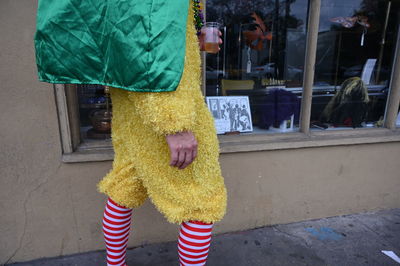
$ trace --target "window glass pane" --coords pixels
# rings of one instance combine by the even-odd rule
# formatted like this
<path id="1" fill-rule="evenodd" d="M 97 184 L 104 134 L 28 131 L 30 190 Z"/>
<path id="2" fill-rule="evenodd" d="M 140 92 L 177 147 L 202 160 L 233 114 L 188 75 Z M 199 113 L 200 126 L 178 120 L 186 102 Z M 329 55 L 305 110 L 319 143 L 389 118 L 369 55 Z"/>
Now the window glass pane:
<path id="1" fill-rule="evenodd" d="M 399 109 L 396 121 L 396 127 L 400 127 L 400 109 Z"/>
<path id="2" fill-rule="evenodd" d="M 252 133 L 270 133 L 294 131 L 298 130 L 305 50 L 308 1 L 304 0 L 258 0 L 250 1 L 228 0 L 207 0 L 207 22 L 216 21 L 222 24 L 221 31 L 223 35 L 224 43 L 219 54 L 206 54 L 206 96 L 229 96 L 229 98 L 209 98 L 209 105 L 221 134 L 225 131 L 243 131 L 247 130 L 248 110 L 244 110 L 245 101 L 241 99 L 236 99 L 232 96 L 247 96 L 249 100 L 252 123 Z"/>
<path id="3" fill-rule="evenodd" d="M 96 142 L 99 140 L 104 140 L 111 141 L 111 118 L 112 108 L 111 99 L 107 93 L 105 93 L 105 86 L 101 85 L 91 85 L 79 84 L 77 87 L 79 102 L 81 141 L 87 143 Z"/>
<path id="4" fill-rule="evenodd" d="M 362 127 L 366 128 L 382 126 L 388 93 L 393 60 L 396 43 L 396 35 L 398 23 L 399 1 L 377 0 L 322 0 L 320 22 L 315 70 L 315 79 L 313 91 L 313 99 L 311 119 L 311 127 L 315 129 L 340 129 Z"/>

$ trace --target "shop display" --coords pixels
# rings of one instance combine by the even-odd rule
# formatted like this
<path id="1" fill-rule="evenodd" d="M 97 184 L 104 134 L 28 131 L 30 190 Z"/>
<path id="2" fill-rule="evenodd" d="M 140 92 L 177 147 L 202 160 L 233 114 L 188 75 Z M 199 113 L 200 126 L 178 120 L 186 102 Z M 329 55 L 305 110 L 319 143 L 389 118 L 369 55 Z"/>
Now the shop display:
<path id="1" fill-rule="evenodd" d="M 363 29 L 360 42 L 360 46 L 364 46 L 365 36 L 367 33 L 367 29 L 371 26 L 368 22 L 368 17 L 364 16 L 354 16 L 352 17 L 339 17 L 331 18 L 330 21 L 332 22 L 341 24 L 343 27 L 347 28 L 351 28 L 358 24 L 364 27 L 363 28 Z"/>
<path id="2" fill-rule="evenodd" d="M 264 45 L 263 42 L 270 41 L 272 40 L 272 32 L 268 31 L 267 27 L 264 22 L 260 13 L 258 12 L 254 12 L 246 19 L 250 22 L 247 24 L 243 24 L 243 34 L 245 38 L 246 45 L 250 48 L 254 50 L 260 51 L 264 49 Z"/>
<path id="3" fill-rule="evenodd" d="M 283 131 L 287 131 L 289 129 L 293 130 L 293 124 L 298 123 L 300 111 L 300 99 L 293 93 L 284 89 L 271 89 L 262 99 L 257 105 L 257 112 L 259 120 L 258 123 L 258 127 L 266 129 L 270 129 L 270 127 L 279 128 Z"/>
<path id="4" fill-rule="evenodd" d="M 368 104 L 370 100 L 368 94 L 368 89 L 362 80 L 358 76 L 347 80 L 342 84 L 341 88 L 331 99 L 325 108 L 321 115 L 320 121 L 323 122 L 332 123 L 337 126 L 343 126 L 360 127 L 362 123 L 366 120 L 367 116 Z"/>
<path id="5" fill-rule="evenodd" d="M 78 85 L 77 87 L 79 95 L 80 103 L 81 127 L 81 131 L 85 138 L 90 139 L 111 139 L 111 128 L 112 112 L 110 95 L 108 86 L 98 85 Z"/>
<path id="6" fill-rule="evenodd" d="M 93 127 L 87 131 L 87 137 L 89 138 L 96 139 L 100 139 L 109 138 L 111 137 L 111 133 L 112 113 L 110 107 L 109 100 L 110 102 L 109 88 L 107 85 L 104 90 L 105 94 L 106 102 L 106 109 L 95 110 L 91 112 L 89 117 L 91 121 Z"/>
<path id="7" fill-rule="evenodd" d="M 398 29 L 399 3 L 391 0 L 373 1 L 336 1 L 322 0 L 320 14 L 311 109 L 310 124 L 313 128 L 323 129 L 363 127 L 380 127 L 385 113 Z M 289 1 L 248 1 L 232 2 L 227 0 L 219 1 L 209 0 L 207 8 L 207 20 L 222 18 L 226 29 L 224 49 L 216 56 L 206 56 L 206 67 L 214 71 L 206 71 L 206 96 L 220 96 L 220 91 L 227 96 L 248 96 L 251 108 L 253 125 L 257 132 L 275 133 L 284 121 L 291 121 L 285 111 L 276 111 L 271 94 L 273 90 L 282 89 L 290 93 L 300 102 L 302 96 L 307 32 L 307 9 L 309 2 L 305 0 Z M 369 96 L 369 101 L 360 100 L 356 97 L 351 107 L 358 110 L 359 114 L 346 115 L 355 121 L 321 120 L 321 114 L 330 108 L 328 103 L 335 101 L 342 88 L 342 84 L 347 80 L 355 77 L 360 78 L 364 84 L 365 94 Z M 297 116 L 293 114 L 294 130 L 299 126 Z M 267 108 L 275 109 L 268 113 Z M 283 120 L 274 116 L 285 117 Z M 338 115 L 333 111 L 333 116 Z"/>

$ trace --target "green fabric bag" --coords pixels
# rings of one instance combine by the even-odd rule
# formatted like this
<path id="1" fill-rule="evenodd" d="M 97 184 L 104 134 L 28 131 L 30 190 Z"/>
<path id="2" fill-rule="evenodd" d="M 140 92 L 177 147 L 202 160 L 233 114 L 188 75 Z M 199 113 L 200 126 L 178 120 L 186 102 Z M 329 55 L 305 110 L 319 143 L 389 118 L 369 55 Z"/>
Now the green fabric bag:
<path id="1" fill-rule="evenodd" d="M 132 91 L 153 92 L 174 91 L 179 84 L 183 71 L 186 42 L 186 23 L 188 14 L 189 0 L 106 0 L 99 1 L 77 0 L 39 0 L 37 16 L 37 27 L 34 38 L 39 81 L 53 83 L 98 84 L 113 86 Z"/>

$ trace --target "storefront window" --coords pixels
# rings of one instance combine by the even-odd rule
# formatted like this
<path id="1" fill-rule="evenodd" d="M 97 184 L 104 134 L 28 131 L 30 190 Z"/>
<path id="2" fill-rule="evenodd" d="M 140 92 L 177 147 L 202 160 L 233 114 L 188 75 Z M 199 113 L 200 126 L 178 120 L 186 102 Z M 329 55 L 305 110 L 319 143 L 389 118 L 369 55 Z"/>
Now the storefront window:
<path id="1" fill-rule="evenodd" d="M 398 24 L 399 1 L 377 0 L 340 0 L 334 1 L 322 0 L 316 62 L 315 67 L 315 74 L 311 120 L 311 127 L 315 129 L 336 129 L 382 127 L 385 111 L 395 50 Z"/>
<path id="2" fill-rule="evenodd" d="M 207 0 L 207 21 L 220 21 L 224 42 L 218 54 L 206 54 L 206 96 L 210 97 L 208 103 L 216 120 L 219 133 L 236 131 L 258 133 L 292 132 L 298 130 L 305 52 L 308 0 L 258 0 L 253 1 Z M 249 101 L 249 111 L 246 104 L 247 97 Z M 224 96 L 221 98 L 214 98 L 214 96 Z M 246 125 L 248 120 L 252 127 Z M 250 121 L 248 113 L 252 114 Z"/>
<path id="3" fill-rule="evenodd" d="M 215 119 L 218 133 L 222 134 L 232 132 L 246 134 L 291 132 L 298 131 L 307 32 L 308 0 L 258 0 L 250 1 L 228 0 L 206 0 L 207 22 L 215 21 L 220 23 L 224 41 L 218 54 L 207 54 L 205 67 L 207 103 Z M 382 127 L 388 93 L 397 36 L 399 1 L 346 0 L 334 1 L 322 0 L 313 92 L 311 119 L 311 127 L 316 130 L 329 129 L 343 129 L 357 127 Z M 103 85 L 77 85 L 79 108 L 81 141 L 88 143 L 97 143 L 99 139 L 110 142 L 112 103 Z M 400 126 L 400 114 L 396 125 Z"/>

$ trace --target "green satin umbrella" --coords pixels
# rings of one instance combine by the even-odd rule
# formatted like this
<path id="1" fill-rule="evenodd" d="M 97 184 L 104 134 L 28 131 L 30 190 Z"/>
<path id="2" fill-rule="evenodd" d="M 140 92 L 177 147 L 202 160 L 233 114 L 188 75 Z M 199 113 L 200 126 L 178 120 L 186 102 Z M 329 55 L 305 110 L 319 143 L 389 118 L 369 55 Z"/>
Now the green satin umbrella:
<path id="1" fill-rule="evenodd" d="M 153 92 L 174 91 L 179 83 L 182 76 L 186 43 L 186 28 L 189 0 L 39 0 L 37 15 L 37 28 L 34 38 L 38 71 L 38 77 L 40 81 L 52 83 L 97 84 L 107 85 L 132 91 Z"/>

